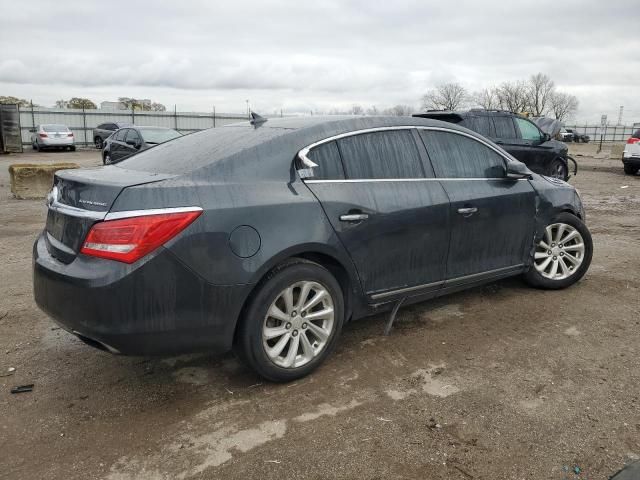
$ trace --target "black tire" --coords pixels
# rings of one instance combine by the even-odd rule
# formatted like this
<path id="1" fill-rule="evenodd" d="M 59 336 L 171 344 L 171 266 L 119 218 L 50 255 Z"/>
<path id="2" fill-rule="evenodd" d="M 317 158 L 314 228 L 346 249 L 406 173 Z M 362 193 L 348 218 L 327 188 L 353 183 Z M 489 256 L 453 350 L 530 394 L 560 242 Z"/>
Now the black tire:
<path id="1" fill-rule="evenodd" d="M 568 168 L 567 163 L 563 160 L 559 158 L 555 158 L 549 165 L 549 176 L 560 179 L 566 181 L 569 177 L 568 172 Z"/>
<path id="2" fill-rule="evenodd" d="M 37 141 L 36 141 L 34 145 L 34 150 L 39 151 L 40 151 L 41 147 L 39 145 Z"/>
<path id="3" fill-rule="evenodd" d="M 32 148 L 33 150 L 37 150 L 36 144 L 34 143 L 32 143 Z"/>
<path id="4" fill-rule="evenodd" d="M 636 175 L 640 169 L 640 167 L 636 167 L 629 164 L 624 164 L 624 173 L 628 175 Z"/>
<path id="5" fill-rule="evenodd" d="M 76 151 L 76 147 L 75 146 L 71 146 L 70 149 L 71 152 Z"/>
<path id="6" fill-rule="evenodd" d="M 111 164 L 111 159 L 109 154 L 107 153 L 103 153 L 103 164 L 106 165 Z M 110 161 L 107 161 L 108 160 Z"/>
<path id="7" fill-rule="evenodd" d="M 296 380 L 310 373 L 324 361 L 334 348 L 339 338 L 344 320 L 344 302 L 342 290 L 339 283 L 331 273 L 319 264 L 302 259 L 295 258 L 287 261 L 273 269 L 261 282 L 252 296 L 242 318 L 239 325 L 234 349 L 239 359 L 266 379 L 275 382 L 286 382 Z M 309 362 L 297 368 L 286 368 L 276 365 L 268 356 L 263 345 L 262 334 L 263 323 L 271 305 L 288 286 L 304 281 L 311 281 L 319 283 L 330 294 L 334 308 L 334 324 L 332 332 L 323 349 Z"/>
<path id="8" fill-rule="evenodd" d="M 102 150 L 104 143 L 103 145 L 103 141 L 101 137 L 98 136 L 94 138 L 94 144 L 97 149 Z"/>
<path id="9" fill-rule="evenodd" d="M 582 262 L 575 272 L 565 279 L 560 279 L 556 280 L 545 277 L 537 270 L 533 264 L 533 260 L 530 268 L 524 275 L 525 281 L 530 285 L 537 288 L 546 289 L 561 289 L 569 287 L 580 280 L 589 268 L 592 259 L 593 251 L 593 243 L 591 235 L 585 224 L 576 216 L 565 212 L 564 212 L 553 217 L 549 224 L 562 223 L 572 226 L 579 232 L 582 237 L 584 244 L 584 252 Z"/>

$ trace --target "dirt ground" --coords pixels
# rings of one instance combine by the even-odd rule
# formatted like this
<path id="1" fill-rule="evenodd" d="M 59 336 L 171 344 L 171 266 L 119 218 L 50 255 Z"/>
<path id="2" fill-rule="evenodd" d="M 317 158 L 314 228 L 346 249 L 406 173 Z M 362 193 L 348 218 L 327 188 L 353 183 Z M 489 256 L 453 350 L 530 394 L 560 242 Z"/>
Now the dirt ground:
<path id="1" fill-rule="evenodd" d="M 583 282 L 565 291 L 549 292 L 530 289 L 516 278 L 402 309 L 390 337 L 382 336 L 385 317 L 379 316 L 347 325 L 336 353 L 313 375 L 292 384 L 276 385 L 262 381 L 231 357 L 196 355 L 165 359 L 116 357 L 90 348 L 57 327 L 34 304 L 31 289 L 31 246 L 46 217 L 44 202 L 11 200 L 6 172 L 9 163 L 61 160 L 88 165 L 100 163 L 97 151 L 0 156 L 0 253 L 0 478 L 15 479 L 323 479 L 604 479 L 640 455 L 640 177 L 624 176 L 619 159 L 596 158 L 592 145 L 577 148 L 581 172 L 570 181 L 579 188 L 587 207 L 587 221 L 596 241 L 593 263 Z M 31 393 L 9 394 L 11 386 L 35 383 Z"/>

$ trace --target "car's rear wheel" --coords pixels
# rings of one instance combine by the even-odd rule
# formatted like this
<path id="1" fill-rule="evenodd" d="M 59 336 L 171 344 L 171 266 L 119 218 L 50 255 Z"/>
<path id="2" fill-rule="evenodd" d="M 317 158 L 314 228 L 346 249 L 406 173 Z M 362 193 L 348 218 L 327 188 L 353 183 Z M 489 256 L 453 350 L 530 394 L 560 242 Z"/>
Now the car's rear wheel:
<path id="1" fill-rule="evenodd" d="M 301 259 L 293 259 L 275 268 L 262 282 L 249 304 L 241 321 L 236 341 L 236 349 L 240 358 L 264 378 L 278 382 L 291 381 L 307 375 L 322 363 L 334 347 L 340 334 L 344 318 L 344 302 L 341 287 L 333 275 L 326 269 L 318 264 Z"/>
<path id="2" fill-rule="evenodd" d="M 549 167 L 549 176 L 563 180 L 567 181 L 568 177 L 568 171 L 567 164 L 562 160 L 556 157 L 551 163 Z"/>
<path id="3" fill-rule="evenodd" d="M 103 148 L 103 141 L 101 137 L 95 137 L 94 140 L 95 147 L 100 150 Z"/>
<path id="4" fill-rule="evenodd" d="M 628 164 L 624 164 L 624 170 L 625 174 L 632 175 L 633 175 L 637 174 L 640 169 L 640 167 L 636 167 Z"/>
<path id="5" fill-rule="evenodd" d="M 546 227 L 542 238 L 535 247 L 533 263 L 525 275 L 525 279 L 531 286 L 547 289 L 559 289 L 568 287 L 581 279 L 589 268 L 592 259 L 593 247 L 591 235 L 585 224 L 577 217 L 568 213 L 560 213 Z"/>

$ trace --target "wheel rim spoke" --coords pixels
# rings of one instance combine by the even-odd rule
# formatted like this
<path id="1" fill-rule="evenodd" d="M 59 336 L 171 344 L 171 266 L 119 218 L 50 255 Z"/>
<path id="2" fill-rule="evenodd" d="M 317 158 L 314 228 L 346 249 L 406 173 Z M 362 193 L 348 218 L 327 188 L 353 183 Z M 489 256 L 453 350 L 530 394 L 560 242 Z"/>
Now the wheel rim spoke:
<path id="1" fill-rule="evenodd" d="M 269 307 L 263 321 L 262 332 L 262 340 L 265 351 L 270 360 L 276 365 L 282 368 L 298 368 L 310 362 L 324 350 L 334 331 L 335 317 L 334 303 L 332 297 L 324 286 L 314 281 L 299 281 L 282 290 Z"/>
<path id="2" fill-rule="evenodd" d="M 557 223 L 549 225 L 545 228 L 543 237 L 538 243 L 533 257 L 534 267 L 543 277 L 554 280 L 562 280 L 574 275 L 582 263 L 585 249 L 584 241 L 579 231 L 573 225 L 562 223 Z"/>

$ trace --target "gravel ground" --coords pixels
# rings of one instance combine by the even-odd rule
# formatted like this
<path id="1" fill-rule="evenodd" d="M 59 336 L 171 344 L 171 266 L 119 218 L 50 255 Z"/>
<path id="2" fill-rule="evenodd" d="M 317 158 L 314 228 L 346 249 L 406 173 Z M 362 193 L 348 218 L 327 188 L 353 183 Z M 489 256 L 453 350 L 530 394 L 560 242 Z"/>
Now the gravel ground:
<path id="1" fill-rule="evenodd" d="M 595 245 L 593 264 L 583 281 L 568 290 L 551 292 L 532 290 L 515 278 L 400 310 L 392 336 L 382 337 L 385 317 L 379 316 L 348 324 L 335 354 L 313 375 L 289 385 L 266 384 L 231 357 L 200 355 L 163 359 L 116 357 L 90 348 L 55 326 L 34 304 L 31 291 L 31 246 L 45 219 L 43 201 L 18 201 L 9 197 L 6 170 L 9 163 L 62 160 L 88 165 L 100 163 L 97 151 L 85 151 L 0 157 L 0 288 L 0 478 L 93 479 L 322 479 L 326 478 L 515 479 L 604 479 L 640 455 L 640 371 L 638 367 L 640 332 L 640 177 L 624 177 L 619 160 L 578 156 L 582 169 L 572 181 L 582 192 Z M 35 383 L 32 393 L 9 394 L 11 386 Z M 573 153 L 594 154 L 588 145 Z"/>

